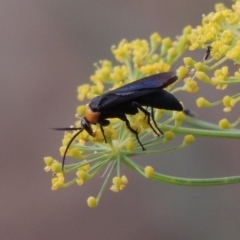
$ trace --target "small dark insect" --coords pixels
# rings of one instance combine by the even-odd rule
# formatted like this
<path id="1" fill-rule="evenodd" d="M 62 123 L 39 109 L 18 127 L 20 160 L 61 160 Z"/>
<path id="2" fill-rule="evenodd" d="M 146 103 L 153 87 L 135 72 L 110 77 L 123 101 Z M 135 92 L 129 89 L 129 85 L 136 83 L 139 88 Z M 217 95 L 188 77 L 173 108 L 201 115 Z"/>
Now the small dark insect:
<path id="1" fill-rule="evenodd" d="M 212 48 L 213 47 L 209 46 L 208 45 L 207 50 L 204 56 L 203 61 L 205 61 L 209 58 Z"/>
<path id="2" fill-rule="evenodd" d="M 145 149 L 139 139 L 137 130 L 132 128 L 125 114 L 134 115 L 141 111 L 146 115 L 148 123 L 155 134 L 159 136 L 162 132 L 158 127 L 154 119 L 154 115 L 153 108 L 181 111 L 183 110 L 183 108 L 179 101 L 170 93 L 162 89 L 173 83 L 178 79 L 175 72 L 165 72 L 146 77 L 113 90 L 105 93 L 92 99 L 87 108 L 85 115 L 81 120 L 81 128 L 53 128 L 53 130 L 79 130 L 71 139 L 68 144 L 64 153 L 62 164 L 63 169 L 67 151 L 73 141 L 83 130 L 87 131 L 89 135 L 93 136 L 95 135 L 90 124 L 99 124 L 105 141 L 107 143 L 103 127 L 104 127 L 110 124 L 109 118 L 118 118 L 126 123 L 126 127 L 133 133 L 134 133 L 138 142 L 144 151 Z M 147 111 L 143 106 L 150 107 L 151 111 Z M 151 119 L 155 127 L 152 126 Z"/>

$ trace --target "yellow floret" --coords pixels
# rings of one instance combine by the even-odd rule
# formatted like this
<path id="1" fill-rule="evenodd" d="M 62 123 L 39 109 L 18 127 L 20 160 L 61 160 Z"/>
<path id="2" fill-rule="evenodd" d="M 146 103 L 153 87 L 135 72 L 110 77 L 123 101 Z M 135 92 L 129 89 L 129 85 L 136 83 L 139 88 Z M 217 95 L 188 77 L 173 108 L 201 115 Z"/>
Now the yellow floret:
<path id="1" fill-rule="evenodd" d="M 147 178 L 151 178 L 154 174 L 154 168 L 151 166 L 146 166 L 144 170 L 145 174 L 145 175 Z"/>
<path id="2" fill-rule="evenodd" d="M 88 206 L 91 208 L 97 207 L 98 203 L 97 199 L 94 197 L 92 196 L 88 198 L 87 201 Z"/>

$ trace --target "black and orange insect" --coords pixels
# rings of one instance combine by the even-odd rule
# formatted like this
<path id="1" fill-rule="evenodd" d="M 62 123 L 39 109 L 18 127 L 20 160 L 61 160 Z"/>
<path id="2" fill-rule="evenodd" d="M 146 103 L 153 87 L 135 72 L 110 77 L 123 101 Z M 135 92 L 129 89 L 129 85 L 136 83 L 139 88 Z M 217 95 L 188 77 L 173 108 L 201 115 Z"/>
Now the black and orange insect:
<path id="1" fill-rule="evenodd" d="M 158 127 L 154 119 L 154 108 L 179 111 L 183 111 L 183 108 L 179 101 L 170 93 L 163 89 L 175 82 L 178 78 L 175 72 L 166 72 L 149 76 L 123 86 L 105 93 L 92 99 L 92 100 L 87 107 L 85 115 L 81 120 L 81 127 L 77 128 L 52 128 L 55 130 L 78 130 L 69 142 L 64 153 L 62 165 L 63 168 L 67 151 L 73 141 L 83 130 L 87 131 L 89 135 L 94 136 L 94 133 L 91 126 L 93 124 L 99 124 L 102 133 L 105 141 L 107 143 L 106 137 L 104 133 L 104 127 L 110 124 L 109 118 L 117 118 L 125 122 L 128 129 L 135 134 L 137 140 L 144 151 L 145 149 L 139 139 L 137 130 L 133 129 L 126 115 L 134 115 L 141 111 L 144 113 L 147 118 L 148 123 L 155 134 L 159 136 L 162 132 Z M 150 107 L 150 113 L 145 107 Z M 155 127 L 152 126 L 151 119 Z"/>

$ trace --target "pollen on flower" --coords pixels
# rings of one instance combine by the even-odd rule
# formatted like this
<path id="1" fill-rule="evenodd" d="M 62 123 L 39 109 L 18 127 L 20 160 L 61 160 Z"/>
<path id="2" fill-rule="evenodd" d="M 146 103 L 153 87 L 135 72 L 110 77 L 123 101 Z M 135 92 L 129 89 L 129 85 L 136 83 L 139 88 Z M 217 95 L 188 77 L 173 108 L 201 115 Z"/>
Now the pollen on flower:
<path id="1" fill-rule="evenodd" d="M 238 15 L 231 12 L 226 19 L 229 24 L 234 25 L 238 23 L 240 19 Z"/>
<path id="2" fill-rule="evenodd" d="M 120 191 L 125 189 L 126 187 L 127 186 L 123 184 L 119 186 L 119 189 Z"/>
<path id="3" fill-rule="evenodd" d="M 76 178 L 76 184 L 77 182 L 78 186 L 82 186 L 84 182 L 83 180 L 78 178 L 77 180 Z"/>
<path id="4" fill-rule="evenodd" d="M 183 79 L 188 76 L 189 72 L 189 68 L 182 66 L 178 68 L 176 72 L 177 72 L 178 77 L 180 80 Z"/>
<path id="5" fill-rule="evenodd" d="M 214 41 L 211 46 L 212 46 L 211 55 L 214 59 L 214 60 L 218 60 L 219 59 L 223 56 L 229 51 L 230 47 L 230 46 L 225 44 L 220 40 L 216 40 L 218 41 Z"/>
<path id="6" fill-rule="evenodd" d="M 80 168 L 76 173 L 76 174 L 79 179 L 85 180 L 87 173 L 86 175 L 86 171 Z"/>
<path id="7" fill-rule="evenodd" d="M 114 67 L 112 73 L 110 74 L 110 78 L 115 81 L 118 82 L 124 82 L 124 81 L 128 74 L 128 70 L 126 66 L 124 65 L 120 66 L 118 66 Z"/>
<path id="8" fill-rule="evenodd" d="M 154 174 L 154 172 L 155 172 L 153 167 L 151 166 L 146 166 L 144 169 L 145 175 L 147 178 L 151 178 Z"/>
<path id="9" fill-rule="evenodd" d="M 232 42 L 234 38 L 234 34 L 233 33 L 231 30 L 224 30 L 221 35 L 221 39 L 224 44 L 231 44 L 231 42 Z"/>
<path id="10" fill-rule="evenodd" d="M 63 146 L 67 146 L 71 138 L 67 137 L 69 136 L 65 137 L 65 135 L 63 140 L 62 138 L 62 144 Z"/>
<path id="11" fill-rule="evenodd" d="M 111 127 L 105 127 L 104 129 L 104 133 L 106 137 L 107 138 L 111 138 L 112 136 L 112 131 Z M 100 134 L 99 132 L 98 134 Z M 101 134 L 102 134 L 102 133 L 101 132 Z M 102 135 L 102 137 L 103 137 L 103 136 Z"/>
<path id="12" fill-rule="evenodd" d="M 86 111 L 86 105 L 82 105 L 77 107 L 77 112 L 78 116 L 84 116 Z"/>
<path id="13" fill-rule="evenodd" d="M 228 67 L 226 66 L 222 67 L 221 69 L 217 69 L 214 74 L 215 77 L 223 76 L 221 77 L 224 79 L 228 78 L 229 74 Z"/>
<path id="14" fill-rule="evenodd" d="M 225 5 L 222 3 L 217 3 L 216 5 L 215 3 L 215 8 L 217 12 L 222 11 L 226 9 Z"/>
<path id="15" fill-rule="evenodd" d="M 233 98 L 231 99 L 230 104 L 231 107 L 234 107 L 237 102 L 240 101 L 240 97 L 234 99 Z"/>
<path id="16" fill-rule="evenodd" d="M 110 61 L 104 60 L 99 62 L 100 66 L 96 63 L 95 66 L 96 66 L 96 70 L 94 74 L 90 77 L 91 81 L 92 81 L 96 84 L 98 93 L 100 93 L 103 91 L 104 87 L 102 83 L 107 81 L 105 80 L 108 79 L 109 79 L 110 74 L 112 70 L 112 63 Z M 91 87 L 91 91 L 93 91 L 95 93 L 97 93 L 97 92 L 93 90 L 92 85 Z"/>
<path id="17" fill-rule="evenodd" d="M 127 183 L 128 183 L 128 181 L 127 177 L 123 175 L 121 178 L 117 176 L 112 179 L 112 182 L 113 184 L 110 188 L 111 191 L 116 192 L 117 192 L 124 189 L 125 188 Z"/>
<path id="18" fill-rule="evenodd" d="M 54 161 L 54 159 L 53 158 L 49 156 L 50 157 L 44 157 L 44 161 L 47 166 L 51 166 Z"/>
<path id="19" fill-rule="evenodd" d="M 211 107 L 211 103 L 204 98 L 202 97 L 201 97 L 197 99 L 196 102 L 197 106 L 200 108 L 204 108 Z"/>
<path id="20" fill-rule="evenodd" d="M 80 150 L 76 147 L 74 147 L 69 150 L 69 155 L 72 157 L 77 158 L 81 158 L 83 153 L 84 152 Z"/>
<path id="21" fill-rule="evenodd" d="M 216 12 L 218 13 L 213 14 L 212 18 L 211 16 L 211 21 L 214 22 L 219 22 L 223 17 L 221 12 Z"/>
<path id="22" fill-rule="evenodd" d="M 79 138 L 81 138 L 78 140 L 82 140 L 87 141 L 89 137 L 89 133 L 88 135 L 87 131 L 83 131 L 83 132 L 79 134 Z M 96 130 L 94 126 L 93 129 L 94 132 Z M 76 140 L 78 139 L 77 137 Z"/>
<path id="23" fill-rule="evenodd" d="M 151 50 L 153 52 L 157 49 L 160 44 L 162 39 L 160 35 L 156 32 L 154 33 L 150 36 Z"/>
<path id="24" fill-rule="evenodd" d="M 141 128 L 146 129 L 150 128 L 150 125 L 148 123 L 148 118 L 144 115 L 141 114 L 137 116 L 135 121 L 135 125 L 136 123 L 137 125 L 143 127 Z"/>
<path id="25" fill-rule="evenodd" d="M 130 44 L 131 47 L 133 51 L 133 55 L 135 55 L 135 53 L 141 53 L 143 56 L 147 54 L 149 50 L 149 44 L 147 40 L 143 39 L 135 39 L 137 40 L 133 40 Z"/>
<path id="26" fill-rule="evenodd" d="M 112 140 L 114 140 L 118 139 L 118 135 L 119 135 L 118 131 L 114 129 L 112 129 L 112 133 L 111 136 Z"/>
<path id="27" fill-rule="evenodd" d="M 195 93 L 199 91 L 199 88 L 196 81 L 195 81 L 190 78 L 186 78 L 184 79 L 185 85 L 184 84 L 183 89 L 189 93 Z"/>
<path id="28" fill-rule="evenodd" d="M 121 178 L 117 176 L 113 178 L 112 181 L 113 184 L 118 187 L 122 184 Z"/>
<path id="29" fill-rule="evenodd" d="M 55 162 L 51 164 L 51 169 L 53 173 L 58 173 L 62 172 L 62 166 L 59 162 L 55 161 Z"/>
<path id="30" fill-rule="evenodd" d="M 172 47 L 168 49 L 167 62 L 171 62 L 169 63 L 173 62 L 174 58 L 176 57 L 178 53 L 175 47 Z"/>
<path id="31" fill-rule="evenodd" d="M 177 127 L 181 126 L 182 123 L 185 118 L 185 114 L 182 112 L 176 112 L 174 115 L 175 122 L 175 126 Z"/>
<path id="32" fill-rule="evenodd" d="M 66 149 L 66 147 L 65 146 L 61 146 L 59 149 L 60 155 L 63 156 Z"/>
<path id="33" fill-rule="evenodd" d="M 184 35 L 186 35 L 190 34 L 192 30 L 192 26 L 188 25 L 185 27 L 184 27 L 183 31 Z"/>
<path id="34" fill-rule="evenodd" d="M 111 191 L 114 192 L 119 192 L 119 187 L 115 186 L 117 185 L 112 185 L 110 188 Z"/>
<path id="35" fill-rule="evenodd" d="M 174 139 L 175 138 L 175 134 L 171 131 L 165 131 L 164 134 L 164 138 L 163 142 L 165 143 L 170 141 Z"/>
<path id="36" fill-rule="evenodd" d="M 190 144 L 194 142 L 194 136 L 192 135 L 186 135 L 184 138 L 183 145 L 185 145 L 185 146 Z"/>
<path id="37" fill-rule="evenodd" d="M 237 44 L 239 45 L 237 45 L 228 51 L 226 55 L 227 58 L 230 59 L 238 61 L 240 57 L 240 43 Z"/>
<path id="38" fill-rule="evenodd" d="M 104 137 L 100 129 L 98 129 L 95 131 L 95 135 L 93 138 L 91 135 L 91 138 L 93 142 L 100 142 L 104 141 Z"/>
<path id="39" fill-rule="evenodd" d="M 47 172 L 51 171 L 51 166 L 45 166 L 44 170 Z"/>
<path id="40" fill-rule="evenodd" d="M 90 168 L 90 164 L 86 163 L 86 165 L 81 165 L 83 166 L 79 167 L 76 173 L 77 177 L 76 181 L 79 186 L 83 185 L 83 184 L 85 180 L 88 180 L 92 177 L 91 176 L 88 172 L 88 171 Z M 85 162 L 84 160 L 83 162 Z"/>
<path id="41" fill-rule="evenodd" d="M 119 44 L 118 47 L 114 46 L 113 45 L 111 49 L 117 61 L 122 62 L 123 62 L 129 58 L 131 53 L 130 48 L 130 44 L 125 40 L 127 39 L 123 39 Z"/>
<path id="42" fill-rule="evenodd" d="M 92 196 L 87 199 L 87 203 L 90 208 L 94 208 L 97 207 L 98 203 L 98 200 L 94 197 Z"/>
<path id="43" fill-rule="evenodd" d="M 155 112 L 155 119 L 156 121 L 160 120 L 162 116 L 163 116 L 166 111 L 163 109 L 157 109 Z"/>
<path id="44" fill-rule="evenodd" d="M 240 74 L 239 70 L 235 72 L 234 75 L 236 78 L 240 78 Z M 239 67 L 239 65 L 235 63 L 234 65 L 238 67 Z"/>
<path id="45" fill-rule="evenodd" d="M 80 168 L 80 169 L 84 169 L 86 171 L 90 169 L 90 164 L 87 163 Z M 86 162 L 85 160 L 84 162 Z"/>
<path id="46" fill-rule="evenodd" d="M 198 48 L 199 47 L 199 43 L 196 42 L 192 44 L 189 48 L 189 50 L 194 50 Z M 192 38 L 193 40 L 193 37 Z"/>
<path id="47" fill-rule="evenodd" d="M 219 121 L 219 127 L 222 129 L 231 129 L 232 127 L 231 123 L 228 123 L 230 122 L 226 119 L 223 119 Z"/>
<path id="48" fill-rule="evenodd" d="M 212 83 L 211 80 L 204 72 L 200 71 L 196 71 L 195 76 L 200 80 L 205 83 L 210 84 Z"/>
<path id="49" fill-rule="evenodd" d="M 217 83 L 222 82 L 228 79 L 229 74 L 228 69 L 229 68 L 225 66 L 225 67 L 220 68 L 222 69 L 217 69 L 214 74 L 214 77 L 212 77 L 212 83 L 217 84 L 218 84 L 216 88 L 220 90 L 224 90 L 227 86 L 227 84 L 219 84 Z"/>
<path id="50" fill-rule="evenodd" d="M 137 68 L 141 67 L 143 63 L 143 58 L 141 54 L 139 52 L 137 55 L 137 52 L 133 58 L 134 67 Z"/>
<path id="51" fill-rule="evenodd" d="M 194 67 L 196 70 L 197 71 L 207 72 L 211 70 L 209 66 L 201 62 L 198 62 L 194 64 Z"/>
<path id="52" fill-rule="evenodd" d="M 47 166 L 43 169 L 47 172 L 51 171 L 52 167 L 51 166 L 54 162 L 55 160 L 51 157 L 44 157 L 44 161 L 46 165 Z"/>
<path id="53" fill-rule="evenodd" d="M 170 38 L 164 38 L 162 41 L 161 52 L 162 54 L 166 54 L 168 50 L 172 45 L 172 42 Z"/>
<path id="54" fill-rule="evenodd" d="M 121 178 L 122 185 L 123 184 L 125 184 L 125 186 L 128 182 L 128 180 L 126 176 L 124 174 Z"/>
<path id="55" fill-rule="evenodd" d="M 83 101 L 87 95 L 88 92 L 90 88 L 90 84 L 86 84 L 79 86 L 77 90 L 78 92 L 78 100 Z"/>
<path id="56" fill-rule="evenodd" d="M 197 62 L 190 57 L 186 57 L 184 58 L 183 59 L 184 63 L 186 67 L 194 67 L 194 64 Z"/>
<path id="57" fill-rule="evenodd" d="M 146 74 L 147 75 L 151 75 L 162 72 L 166 72 L 169 71 L 170 67 L 171 66 L 166 63 L 165 64 L 162 60 L 162 62 L 151 64 L 146 65 L 141 67 L 140 70 L 142 72 Z"/>
<path id="58" fill-rule="evenodd" d="M 64 182 L 64 177 L 62 173 L 57 173 L 55 178 L 52 179 L 52 190 L 56 190 L 60 187 L 63 186 Z"/>
<path id="59" fill-rule="evenodd" d="M 223 105 L 226 107 L 222 110 L 225 112 L 230 112 L 232 108 L 232 105 L 231 104 L 233 99 L 229 96 L 225 96 L 223 99 Z"/>
<path id="60" fill-rule="evenodd" d="M 131 140 L 127 140 L 129 141 L 126 141 L 125 145 L 128 151 L 133 151 L 135 146 L 135 143 Z"/>

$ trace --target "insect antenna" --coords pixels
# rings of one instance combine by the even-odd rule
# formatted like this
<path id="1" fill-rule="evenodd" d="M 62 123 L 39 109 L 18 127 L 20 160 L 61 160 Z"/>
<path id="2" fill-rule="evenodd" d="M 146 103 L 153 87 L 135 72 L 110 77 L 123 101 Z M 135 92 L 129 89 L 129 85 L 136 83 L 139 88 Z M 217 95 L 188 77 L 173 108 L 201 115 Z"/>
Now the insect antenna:
<path id="1" fill-rule="evenodd" d="M 69 148 L 74 139 L 85 129 L 81 128 L 76 128 L 69 127 L 65 128 L 51 128 L 52 130 L 63 131 L 76 130 L 80 130 L 73 135 L 65 149 L 62 161 L 62 172 L 64 169 L 64 167 L 66 155 Z"/>

